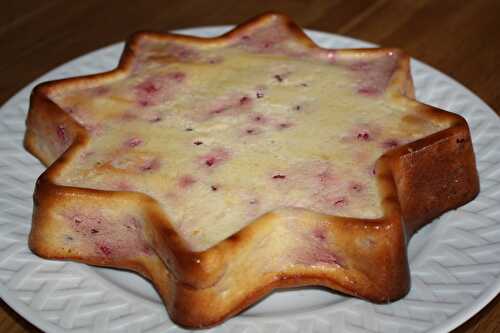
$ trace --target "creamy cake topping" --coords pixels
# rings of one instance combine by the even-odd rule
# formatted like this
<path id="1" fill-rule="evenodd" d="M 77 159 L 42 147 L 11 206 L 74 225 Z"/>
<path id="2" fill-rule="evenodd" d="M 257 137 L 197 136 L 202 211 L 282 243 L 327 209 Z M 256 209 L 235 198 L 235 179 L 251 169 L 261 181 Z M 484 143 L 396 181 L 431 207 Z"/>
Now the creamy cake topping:
<path id="1" fill-rule="evenodd" d="M 232 41 L 201 45 L 197 42 L 156 40 L 152 38 L 139 44 L 133 70 L 122 78 L 99 86 L 53 94 L 51 98 L 87 130 L 91 139 L 77 159 L 68 164 L 57 182 L 63 185 L 121 191 L 136 191 L 148 194 L 159 202 L 177 230 L 195 250 L 204 250 L 231 235 L 267 212 L 286 207 L 302 208 L 326 214 L 364 218 L 379 218 L 382 213 L 375 180 L 374 167 L 376 160 L 387 150 L 439 131 L 439 125 L 425 121 L 416 113 L 388 101 L 384 93 L 396 65 L 396 54 L 346 58 L 331 50 L 312 50 L 298 41 L 281 25 L 270 22 L 268 26 L 261 27 Z M 65 128 L 59 125 L 56 132 L 62 146 L 68 139 Z"/>

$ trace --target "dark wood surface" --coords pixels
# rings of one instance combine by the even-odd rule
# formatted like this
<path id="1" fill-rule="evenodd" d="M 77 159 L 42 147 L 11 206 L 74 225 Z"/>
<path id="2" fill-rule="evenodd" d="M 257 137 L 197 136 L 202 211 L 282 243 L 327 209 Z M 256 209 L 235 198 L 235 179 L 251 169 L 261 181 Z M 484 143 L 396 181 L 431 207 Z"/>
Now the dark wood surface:
<path id="1" fill-rule="evenodd" d="M 171 1 L 136 1 L 100 0 L 76 1 L 54 0 L 3 0 L 0 15 L 0 106 L 20 89 L 49 70 L 87 52 L 123 40 L 136 30 L 152 30 L 165 31 L 196 26 L 236 24 L 260 13 L 272 10 L 286 13 L 303 27 L 340 34 L 368 41 L 389 47 L 399 47 L 415 58 L 427 63 L 456 79 L 474 92 L 500 114 L 500 0 L 459 1 L 455 0 L 410 0 L 390 1 L 386 0 L 370 1 L 366 0 L 264 1 L 213 1 L 193 0 Z M 492 302 L 472 318 L 456 329 L 453 333 L 500 333 L 500 299 L 498 295 Z M 0 309 L 0 332 L 40 332 L 2 302 Z"/>

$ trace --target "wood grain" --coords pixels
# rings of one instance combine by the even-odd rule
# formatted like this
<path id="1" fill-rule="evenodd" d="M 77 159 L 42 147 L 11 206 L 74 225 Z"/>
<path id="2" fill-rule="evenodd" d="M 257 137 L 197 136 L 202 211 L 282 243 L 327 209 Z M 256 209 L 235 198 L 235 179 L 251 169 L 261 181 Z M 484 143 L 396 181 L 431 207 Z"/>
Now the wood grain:
<path id="1" fill-rule="evenodd" d="M 415 58 L 427 63 L 456 79 L 474 92 L 500 114 L 500 91 L 498 87 L 500 62 L 500 1 L 492 0 L 458 1 L 454 0 L 402 0 L 398 1 L 378 0 L 371 1 L 365 0 L 342 1 L 338 0 L 288 1 L 284 0 L 248 1 L 212 1 L 194 0 L 172 1 L 133 1 L 127 2 L 116 0 L 103 1 L 97 0 L 78 1 L 50 0 L 7 0 L 2 3 L 0 34 L 0 104 L 4 103 L 21 88 L 48 71 L 78 56 L 104 46 L 123 40 L 136 30 L 152 30 L 165 31 L 195 26 L 236 24 L 260 13 L 271 10 L 283 12 L 291 16 L 302 26 L 312 29 L 341 34 L 387 46 L 399 47 Z M 500 333 L 500 296 L 453 332 L 458 333 Z M 0 332 L 41 332 L 1 301 L 0 312 Z"/>

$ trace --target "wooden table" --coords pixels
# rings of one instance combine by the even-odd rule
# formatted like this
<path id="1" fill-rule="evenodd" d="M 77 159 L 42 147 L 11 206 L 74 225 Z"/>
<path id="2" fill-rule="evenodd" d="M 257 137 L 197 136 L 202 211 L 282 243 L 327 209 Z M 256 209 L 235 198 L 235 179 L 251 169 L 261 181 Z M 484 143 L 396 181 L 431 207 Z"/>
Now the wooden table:
<path id="1" fill-rule="evenodd" d="M 369 1 L 365 0 L 347 1 L 328 0 L 302 1 L 212 1 L 194 0 L 172 1 L 142 1 L 128 2 L 115 0 L 107 1 L 96 0 L 80 1 L 48 0 L 7 0 L 2 3 L 0 14 L 0 105 L 8 100 L 13 94 L 36 78 L 57 66 L 92 50 L 123 40 L 132 32 L 143 29 L 164 31 L 195 26 L 235 24 L 257 14 L 271 10 L 287 13 L 302 26 L 312 29 L 341 34 L 387 46 L 400 47 L 412 56 L 444 72 L 468 87 L 499 113 L 500 109 L 500 28 L 500 0 L 455 1 L 433 0 Z M 500 332 L 500 297 L 497 296 L 488 306 L 453 332 L 458 333 L 487 333 Z M 0 310 L 0 332 L 40 332 L 2 302 Z"/>

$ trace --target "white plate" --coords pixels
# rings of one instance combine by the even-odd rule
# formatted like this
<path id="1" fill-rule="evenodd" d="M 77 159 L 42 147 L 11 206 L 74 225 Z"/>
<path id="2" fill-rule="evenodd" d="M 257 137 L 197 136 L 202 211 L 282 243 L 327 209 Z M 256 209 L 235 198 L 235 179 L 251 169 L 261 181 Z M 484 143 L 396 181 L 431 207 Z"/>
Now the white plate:
<path id="1" fill-rule="evenodd" d="M 447 76 L 417 61 L 412 62 L 418 100 L 458 113 L 466 118 L 471 128 L 481 182 L 481 193 L 473 202 L 446 214 L 416 234 L 410 242 L 409 253 L 412 277 L 412 290 L 404 299 L 387 305 L 377 305 L 313 288 L 277 292 L 238 316 L 215 328 L 211 332 L 346 332 L 447 332 L 464 322 L 496 296 L 500 288 L 500 120 L 488 106 L 468 90 Z M 0 295 L 11 307 L 41 329 L 51 332 L 177 332 L 184 331 L 172 323 L 152 286 L 145 280 L 132 273 L 109 269 L 97 268 L 75 263 L 43 260 L 32 254 L 26 244 L 31 221 L 32 195 L 35 180 L 44 169 L 40 163 L 23 149 L 22 144 L 29 93 L 36 83 L 47 80 L 111 70 L 117 62 L 124 44 L 116 44 L 76 59 L 48 73 L 22 90 L 0 109 Z M 321 46 L 335 48 L 366 47 L 372 45 L 357 40 L 308 30 L 309 35 Z M 229 27 L 183 29 L 182 33 L 204 36 L 212 36 L 227 31 Z"/>

